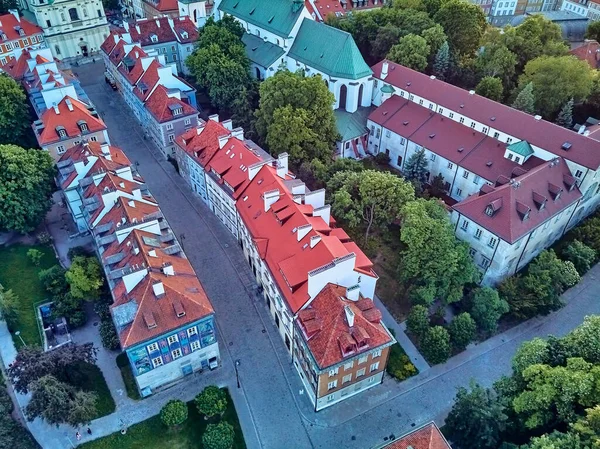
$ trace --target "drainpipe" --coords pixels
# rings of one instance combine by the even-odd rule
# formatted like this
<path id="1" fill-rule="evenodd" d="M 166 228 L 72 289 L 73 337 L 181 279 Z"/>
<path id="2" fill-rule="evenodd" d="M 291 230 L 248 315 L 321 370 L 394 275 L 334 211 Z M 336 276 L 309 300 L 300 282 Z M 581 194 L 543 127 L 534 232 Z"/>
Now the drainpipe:
<path id="1" fill-rule="evenodd" d="M 516 265 L 514 274 L 516 274 L 518 271 L 519 266 L 522 258 L 524 254 L 531 237 L 532 233 L 531 231 L 524 246 L 520 256 L 519 257 L 519 258 Z"/>

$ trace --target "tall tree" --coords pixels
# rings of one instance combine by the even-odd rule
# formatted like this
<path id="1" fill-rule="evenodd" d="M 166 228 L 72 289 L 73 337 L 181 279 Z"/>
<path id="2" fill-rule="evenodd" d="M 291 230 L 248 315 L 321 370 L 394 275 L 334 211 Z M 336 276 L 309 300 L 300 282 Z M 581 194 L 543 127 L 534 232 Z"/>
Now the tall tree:
<path id="1" fill-rule="evenodd" d="M 337 172 L 328 183 L 329 192 L 333 192 L 332 197 L 333 202 L 332 208 L 337 217 L 347 222 L 350 226 L 355 228 L 362 224 L 365 228 L 365 244 L 373 227 L 387 227 L 399 217 L 401 207 L 414 199 L 414 190 L 411 184 L 391 173 L 372 170 L 366 170 L 361 172 Z"/>
<path id="2" fill-rule="evenodd" d="M 446 328 L 439 326 L 434 326 L 429 328 L 428 328 L 421 339 L 420 346 L 420 350 L 428 361 L 433 364 L 445 363 L 451 355 L 450 335 Z"/>
<path id="3" fill-rule="evenodd" d="M 419 303 L 429 304 L 438 297 L 449 303 L 459 301 L 463 296 L 463 290 L 465 285 L 477 279 L 478 273 L 468 253 L 468 245 L 457 240 L 454 234 L 454 230 L 443 207 L 435 200 L 424 200 L 420 199 L 406 204 L 401 211 L 401 240 L 405 246 L 401 253 L 399 272 L 402 279 L 410 288 L 412 299 Z"/>
<path id="4" fill-rule="evenodd" d="M 403 30 L 396 26 L 390 23 L 380 27 L 376 37 L 372 44 L 371 54 L 374 59 L 378 60 L 384 59 L 389 52 L 393 45 L 397 44 L 400 38 L 403 34 Z"/>
<path id="5" fill-rule="evenodd" d="M 404 174 L 406 178 L 412 181 L 416 181 L 421 187 L 428 181 L 427 176 L 428 166 L 428 162 L 424 148 L 421 149 L 412 154 L 407 160 L 404 167 Z"/>
<path id="6" fill-rule="evenodd" d="M 443 27 L 448 38 L 451 50 L 462 56 L 472 56 L 478 48 L 487 23 L 483 10 L 477 5 L 469 3 L 463 0 L 450 0 L 443 2 L 433 19 Z"/>
<path id="7" fill-rule="evenodd" d="M 424 30 L 421 35 L 426 41 L 430 48 L 430 55 L 435 56 L 439 50 L 443 43 L 447 42 L 447 37 L 442 26 L 438 24 L 436 24 L 432 27 Z"/>
<path id="8" fill-rule="evenodd" d="M 474 337 L 477 329 L 476 323 L 468 312 L 463 312 L 453 318 L 448 328 L 451 342 L 454 348 L 460 351 L 464 350 Z"/>
<path id="9" fill-rule="evenodd" d="M 331 161 L 334 145 L 338 136 L 335 119 L 332 107 L 335 101 L 335 97 L 329 90 L 320 76 L 307 77 L 302 73 L 294 73 L 287 71 L 280 71 L 260 84 L 260 96 L 259 109 L 255 112 L 256 119 L 255 128 L 262 143 L 266 143 L 273 152 L 286 151 L 285 145 L 290 144 L 295 146 L 298 154 L 292 155 L 292 162 L 298 165 L 304 160 L 311 160 L 316 157 L 326 162 Z M 270 144 L 275 144 L 275 148 L 271 149 Z M 285 126 L 290 126 L 291 130 L 286 130 Z"/>
<path id="10" fill-rule="evenodd" d="M 585 36 L 588 39 L 592 39 L 598 41 L 596 42 L 600 42 L 600 21 L 592 21 L 588 26 Z"/>
<path id="11" fill-rule="evenodd" d="M 513 84 L 513 79 L 516 72 L 517 56 L 504 45 L 496 45 L 490 44 L 485 47 L 483 51 L 478 56 L 475 64 L 480 74 L 486 77 L 497 77 L 501 79 L 504 88 L 509 89 Z"/>
<path id="12" fill-rule="evenodd" d="M 443 81 L 446 77 L 450 62 L 450 57 L 449 46 L 447 42 L 444 42 L 440 47 L 435 57 L 433 66 L 432 71 L 435 76 Z"/>
<path id="13" fill-rule="evenodd" d="M 484 388 L 477 384 L 471 383 L 470 391 L 462 387 L 458 389 L 454 404 L 446 420 L 445 431 L 446 436 L 461 449 L 496 449 L 501 441 L 501 435 L 504 430 L 507 417 L 504 413 L 502 406 L 498 401 L 493 392 Z"/>
<path id="14" fill-rule="evenodd" d="M 412 34 L 408 34 L 400 39 L 398 43 L 391 48 L 387 56 L 388 59 L 402 65 L 422 72 L 427 66 L 430 48 L 426 41 L 423 37 Z"/>
<path id="15" fill-rule="evenodd" d="M 571 129 L 573 125 L 573 112 L 574 100 L 572 97 L 561 109 L 557 117 L 556 122 L 558 125 L 566 128 Z"/>
<path id="16" fill-rule="evenodd" d="M 31 120 L 29 115 L 27 98 L 23 90 L 16 81 L 5 74 L 0 74 L 0 98 L 2 98 L 0 105 L 0 144 L 16 143 L 20 143 L 29 127 Z"/>
<path id="17" fill-rule="evenodd" d="M 525 86 L 519 93 L 516 98 L 512 105 L 512 107 L 526 113 L 531 114 L 535 113 L 535 99 L 533 91 L 533 83 L 529 81 Z"/>
<path id="18" fill-rule="evenodd" d="M 490 76 L 486 76 L 478 83 L 475 89 L 475 92 L 480 95 L 495 101 L 501 101 L 503 96 L 503 88 L 502 81 L 498 78 Z"/>
<path id="19" fill-rule="evenodd" d="M 100 291 L 104 283 L 104 279 L 101 267 L 97 259 L 94 257 L 74 256 L 71 266 L 65 273 L 65 278 L 70 287 L 70 292 L 73 297 L 78 299 L 91 300 L 99 298 Z"/>
<path id="20" fill-rule="evenodd" d="M 480 329 L 487 333 L 495 332 L 500 317 L 509 311 L 509 307 L 507 302 L 499 297 L 498 293 L 495 289 L 488 287 L 482 287 L 474 290 L 469 301 L 469 307 L 470 313 Z"/>
<path id="21" fill-rule="evenodd" d="M 573 56 L 542 56 L 528 62 L 519 80 L 519 86 L 524 87 L 529 83 L 533 83 L 536 109 L 545 117 L 552 117 L 558 112 L 560 108 L 572 98 L 577 102 L 583 101 L 590 95 L 593 84 L 593 72 L 587 62 L 578 59 Z"/>
<path id="22" fill-rule="evenodd" d="M 45 215 L 51 205 L 50 197 L 55 188 L 53 179 L 55 171 L 53 161 L 46 151 L 26 150 L 15 145 L 0 145 L 0 230 L 12 230 L 24 233 L 29 232 L 36 228 Z"/>
<path id="23" fill-rule="evenodd" d="M 3 286 L 0 283 L 0 318 L 6 322 L 7 326 L 11 331 L 14 330 L 18 320 L 17 308 L 19 304 L 19 300 L 17 295 L 11 290 L 5 290 Z"/>
<path id="24" fill-rule="evenodd" d="M 0 0 L 0 14 L 5 14 L 7 13 L 9 9 L 18 9 L 19 6 L 17 1 L 15 0 Z"/>

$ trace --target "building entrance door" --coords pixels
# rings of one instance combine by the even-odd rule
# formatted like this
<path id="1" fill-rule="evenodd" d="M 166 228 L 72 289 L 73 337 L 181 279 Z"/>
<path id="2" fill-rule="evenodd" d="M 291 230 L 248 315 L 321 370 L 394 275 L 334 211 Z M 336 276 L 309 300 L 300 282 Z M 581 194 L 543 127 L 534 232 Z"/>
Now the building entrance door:
<path id="1" fill-rule="evenodd" d="M 186 376 L 192 374 L 193 371 L 191 363 L 189 364 L 187 364 L 181 367 L 183 375 Z"/>
<path id="2" fill-rule="evenodd" d="M 84 57 L 87 57 L 88 55 L 88 49 L 87 45 L 82 45 L 81 48 L 81 52 Z"/>

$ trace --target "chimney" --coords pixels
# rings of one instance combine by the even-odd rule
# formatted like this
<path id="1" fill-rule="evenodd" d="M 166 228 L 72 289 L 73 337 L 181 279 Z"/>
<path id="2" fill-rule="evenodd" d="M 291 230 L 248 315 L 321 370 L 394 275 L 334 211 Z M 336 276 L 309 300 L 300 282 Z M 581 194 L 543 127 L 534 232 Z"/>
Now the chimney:
<path id="1" fill-rule="evenodd" d="M 308 224 L 306 224 L 301 226 L 297 227 L 297 241 L 300 242 L 312 229 L 312 225 Z"/>
<path id="2" fill-rule="evenodd" d="M 242 127 L 238 127 L 232 130 L 231 131 L 231 136 L 241 141 L 245 140 L 244 139 L 244 132 Z"/>
<path id="3" fill-rule="evenodd" d="M 163 264 L 162 270 L 163 274 L 167 276 L 174 276 L 174 270 L 172 265 L 170 262 Z"/>
<path id="4" fill-rule="evenodd" d="M 74 111 L 73 110 L 73 108 L 71 100 L 68 97 L 65 101 L 65 103 L 67 106 L 70 112 Z"/>
<path id="5" fill-rule="evenodd" d="M 248 168 L 248 178 L 249 180 L 253 180 L 260 170 L 265 164 L 269 162 L 270 161 L 262 161 L 251 165 Z"/>
<path id="6" fill-rule="evenodd" d="M 156 19 L 155 22 L 158 28 L 160 28 L 160 20 Z"/>
<path id="7" fill-rule="evenodd" d="M 140 28 L 139 25 L 136 24 L 135 27 L 137 33 L 140 34 L 141 34 Z"/>
<path id="8" fill-rule="evenodd" d="M 310 240 L 310 247 L 313 248 L 321 241 L 321 235 L 314 235 L 316 236 L 312 236 Z"/>
<path id="9" fill-rule="evenodd" d="M 137 207 L 135 205 L 135 201 L 133 200 L 129 200 L 128 203 L 129 206 L 133 208 Z"/>
<path id="10" fill-rule="evenodd" d="M 233 125 L 232 126 L 232 121 L 233 120 L 229 119 L 221 122 L 221 125 L 227 129 L 227 130 L 232 131 Z"/>
<path id="11" fill-rule="evenodd" d="M 475 93 L 475 91 L 474 90 L 470 90 L 469 93 L 470 95 L 474 95 Z"/>
<path id="12" fill-rule="evenodd" d="M 288 154 L 286 153 L 282 153 L 278 156 L 277 165 L 277 174 L 280 178 L 285 179 L 285 177 L 288 172 Z"/>
<path id="13" fill-rule="evenodd" d="M 587 137 L 589 136 L 590 132 L 589 130 L 585 130 L 583 134 L 586 138 Z"/>
<path id="14" fill-rule="evenodd" d="M 16 9 L 9 9 L 8 12 L 14 16 L 18 22 L 21 22 L 21 20 L 19 16 L 18 10 Z"/>
<path id="15" fill-rule="evenodd" d="M 127 21 L 123 21 L 123 27 L 127 33 L 128 31 L 129 33 L 129 23 Z M 115 42 L 118 43 L 118 37 L 115 33 L 114 38 L 115 36 Z"/>
<path id="16" fill-rule="evenodd" d="M 381 79 L 384 80 L 387 76 L 388 75 L 389 63 L 386 61 L 384 61 L 382 66 L 381 75 Z"/>
<path id="17" fill-rule="evenodd" d="M 349 327 L 352 328 L 354 324 L 355 313 L 354 315 L 354 313 L 348 305 L 347 304 L 344 308 L 346 316 L 346 319 Z"/>
<path id="18" fill-rule="evenodd" d="M 227 135 L 222 135 L 218 137 L 219 148 L 222 149 L 225 145 L 229 139 L 231 135 L 229 134 L 225 134 Z"/>
<path id="19" fill-rule="evenodd" d="M 155 282 L 152 286 L 154 294 L 157 298 L 164 296 L 165 292 L 164 286 L 162 282 L 158 281 L 160 282 Z"/>
<path id="20" fill-rule="evenodd" d="M 153 257 L 157 257 L 156 252 L 153 248 L 152 250 L 148 251 L 148 256 Z"/>
<path id="21" fill-rule="evenodd" d="M 346 298 L 352 301 L 358 301 L 360 292 L 360 288 L 358 284 L 354 286 L 347 288 L 346 294 Z"/>
<path id="22" fill-rule="evenodd" d="M 133 246 L 133 251 L 134 255 L 138 255 L 140 251 L 138 247 L 136 245 L 134 248 Z"/>
<path id="23" fill-rule="evenodd" d="M 55 112 L 55 114 L 60 115 L 60 111 L 57 104 L 55 103 L 53 103 L 53 107 Z"/>
<path id="24" fill-rule="evenodd" d="M 326 224 L 329 224 L 331 216 L 331 204 L 327 204 L 323 206 L 318 208 L 314 208 L 313 211 L 313 217 L 321 217 Z"/>
<path id="25" fill-rule="evenodd" d="M 100 145 L 101 151 L 103 155 L 108 156 L 110 155 L 110 151 L 109 146 L 107 143 L 104 143 Z"/>
<path id="26" fill-rule="evenodd" d="M 266 212 L 270 209 L 271 205 L 275 203 L 279 198 L 280 193 L 278 189 L 273 190 L 269 191 L 263 193 L 264 205 L 264 211 Z"/>
<path id="27" fill-rule="evenodd" d="M 210 121 L 211 120 L 217 122 L 219 122 L 219 115 L 217 114 L 213 114 L 208 117 Z"/>

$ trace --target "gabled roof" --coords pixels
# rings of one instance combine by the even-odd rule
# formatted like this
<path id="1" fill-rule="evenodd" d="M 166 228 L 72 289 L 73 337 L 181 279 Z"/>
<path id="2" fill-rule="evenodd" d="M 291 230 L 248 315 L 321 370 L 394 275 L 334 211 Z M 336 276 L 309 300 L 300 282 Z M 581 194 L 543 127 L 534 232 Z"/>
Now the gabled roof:
<path id="1" fill-rule="evenodd" d="M 382 1 L 376 4 L 374 0 L 368 0 L 364 1 L 362 6 L 358 6 L 358 2 L 334 0 L 305 0 L 305 5 L 310 13 L 315 13 L 315 20 L 324 21 L 330 14 L 334 14 L 337 17 L 342 16 L 351 11 L 360 11 L 379 8 L 385 3 Z M 310 2 L 314 1 L 314 5 Z"/>
<path id="2" fill-rule="evenodd" d="M 139 19 L 129 25 L 129 32 L 134 42 L 140 42 L 141 46 L 146 46 L 156 44 L 162 44 L 170 42 L 176 42 L 176 37 L 170 25 L 168 17 L 159 17 L 152 19 L 153 18 Z M 151 40 L 154 35 L 156 39 L 156 43 Z"/>
<path id="3" fill-rule="evenodd" d="M 582 195 L 564 159 L 557 158 L 551 161 L 544 162 L 521 175 L 499 179 L 494 187 L 488 186 L 477 195 L 472 196 L 453 206 L 454 210 L 511 244 L 519 239 L 557 214 L 563 211 L 579 200 Z M 539 198 L 545 198 L 545 202 L 541 205 Z"/>
<path id="4" fill-rule="evenodd" d="M 11 13 L 0 15 L 0 32 L 6 35 L 7 39 L 4 41 L 0 40 L 3 43 L 21 39 L 35 35 L 42 34 L 43 32 L 41 28 L 22 17 L 18 19 Z M 22 29 L 24 34 L 22 36 L 18 30 Z"/>
<path id="5" fill-rule="evenodd" d="M 361 353 L 373 350 L 387 343 L 392 343 L 393 339 L 381 321 L 381 312 L 375 307 L 370 299 L 362 299 L 356 302 L 346 299 L 347 288 L 329 282 L 307 306 L 298 313 L 298 324 L 302 332 L 298 332 L 305 341 L 316 363 L 321 370 L 340 363 Z M 354 315 L 354 321 L 351 327 L 347 320 L 347 308 Z M 348 344 L 354 347 L 353 351 L 344 353 L 343 349 Z M 360 341 L 367 343 L 359 346 Z"/>
<path id="6" fill-rule="evenodd" d="M 197 115 L 198 113 L 193 107 L 179 99 L 168 95 L 167 89 L 163 86 L 159 84 L 146 101 L 145 107 L 159 123 L 166 122 L 186 116 Z M 182 110 L 181 114 L 174 116 L 173 111 L 178 108 Z"/>
<path id="7" fill-rule="evenodd" d="M 244 33 L 242 37 L 242 42 L 244 43 L 247 57 L 253 62 L 261 67 L 268 68 L 284 54 L 284 50 L 279 46 L 267 41 L 265 41 L 257 36 L 246 33 Z"/>
<path id="8" fill-rule="evenodd" d="M 8 74 L 9 76 L 17 81 L 23 80 L 24 76 L 28 69 L 28 65 L 27 62 L 30 58 L 30 49 L 24 49 L 18 58 L 13 58 L 8 60 L 6 64 L 0 66 L 0 69 Z"/>
<path id="9" fill-rule="evenodd" d="M 148 56 L 144 50 L 139 45 L 135 45 L 126 56 L 122 59 L 118 69 L 120 73 L 124 75 L 127 80 L 131 85 L 135 85 L 144 73 L 144 68 L 141 59 Z"/>
<path id="10" fill-rule="evenodd" d="M 173 19 L 173 27 L 175 34 L 177 38 L 180 43 L 192 43 L 197 41 L 198 37 L 198 30 L 188 15 L 183 17 Z M 186 32 L 187 37 L 183 36 Z M 207 10 L 209 5 L 206 5 Z"/>
<path id="11" fill-rule="evenodd" d="M 104 233 L 113 233 L 124 223 L 142 222 L 149 217 L 161 213 L 157 204 L 151 204 L 133 199 L 126 198 L 119 196 L 112 208 L 99 221 L 96 226 L 101 226 L 107 224 L 112 225 Z"/>
<path id="12" fill-rule="evenodd" d="M 219 136 L 225 136 L 230 134 L 230 131 L 223 126 L 219 121 L 209 120 L 196 129 L 192 129 L 176 137 L 176 144 L 197 161 L 202 167 L 206 167 L 209 162 L 219 149 Z"/>
<path id="13" fill-rule="evenodd" d="M 147 4 L 158 11 L 163 13 L 167 12 L 178 11 L 177 0 L 142 0 L 142 2 Z"/>
<path id="14" fill-rule="evenodd" d="M 371 75 L 372 71 L 364 60 L 352 36 L 346 32 L 319 22 L 304 18 L 288 56 L 298 61 L 322 72 L 332 77 L 350 79 L 359 79 Z"/>
<path id="15" fill-rule="evenodd" d="M 36 137 L 41 147 L 61 140 L 56 128 L 61 128 L 65 130 L 67 136 L 61 139 L 69 139 L 80 136 L 84 134 L 80 129 L 78 123 L 82 121 L 86 123 L 88 129 L 88 133 L 92 133 L 108 129 L 100 117 L 91 113 L 85 104 L 73 98 L 67 96 L 60 101 L 57 106 L 59 113 L 57 114 L 54 107 L 47 109 L 40 118 L 44 125 L 40 133 L 36 133 Z M 66 102 L 71 102 L 71 110 Z"/>
<path id="16" fill-rule="evenodd" d="M 391 442 L 378 447 L 378 449 L 452 449 L 435 423 L 431 422 L 398 438 Z"/>
<path id="17" fill-rule="evenodd" d="M 591 169 L 597 170 L 600 166 L 600 142 L 594 140 L 562 127 L 544 120 L 537 119 L 533 116 L 457 87 L 395 63 L 388 61 L 382 61 L 372 67 L 375 77 L 381 79 L 381 73 L 384 62 L 388 62 L 388 74 L 383 81 L 404 90 L 427 99 L 439 105 L 449 111 L 453 111 L 471 118 L 491 128 L 497 129 L 521 140 L 525 140 L 532 145 Z M 568 150 L 563 149 L 564 143 L 569 143 Z"/>
<path id="18" fill-rule="evenodd" d="M 534 152 L 530 144 L 526 141 L 520 141 L 509 145 L 507 148 L 510 151 L 520 155 L 526 158 L 534 154 Z"/>
<path id="19" fill-rule="evenodd" d="M 159 79 L 158 69 L 161 65 L 158 60 L 154 59 L 147 68 L 139 80 L 137 84 L 137 88 L 134 89 L 134 93 L 139 100 L 145 101 L 152 92 L 154 87 L 158 83 Z M 141 85 L 145 86 L 146 90 L 142 92 L 140 88 Z"/>
<path id="20" fill-rule="evenodd" d="M 600 44 L 595 40 L 586 40 L 581 46 L 570 50 L 570 53 L 578 58 L 578 59 L 586 61 L 590 66 L 591 68 L 596 69 L 600 66 Z"/>
<path id="21" fill-rule="evenodd" d="M 222 0 L 218 9 L 239 19 L 252 24 L 282 37 L 287 38 L 298 20 L 301 16 L 304 8 L 303 0 L 271 0 L 267 1 L 259 0 Z"/>

